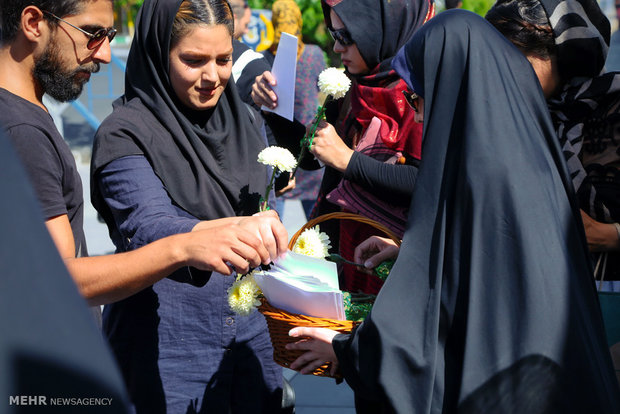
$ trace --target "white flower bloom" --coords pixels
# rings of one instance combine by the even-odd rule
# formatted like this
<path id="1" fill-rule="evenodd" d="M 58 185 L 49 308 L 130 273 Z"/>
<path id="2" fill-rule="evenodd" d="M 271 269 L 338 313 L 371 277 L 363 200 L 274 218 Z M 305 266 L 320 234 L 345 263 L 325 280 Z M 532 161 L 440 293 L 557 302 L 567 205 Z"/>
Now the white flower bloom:
<path id="1" fill-rule="evenodd" d="M 350 87 L 351 82 L 344 72 L 334 67 L 323 70 L 319 75 L 318 80 L 318 86 L 321 92 L 322 92 L 326 95 L 331 95 L 334 99 L 338 99 L 344 97 Z"/>
<path id="2" fill-rule="evenodd" d="M 331 246 L 329 238 L 327 234 L 320 231 L 319 225 L 313 228 L 304 230 L 298 238 L 292 250 L 294 252 L 317 258 L 324 258 L 329 255 L 328 251 Z"/>
<path id="3" fill-rule="evenodd" d="M 263 164 L 272 166 L 280 171 L 292 172 L 295 167 L 296 167 L 297 163 L 296 159 L 290 151 L 284 148 L 276 146 L 271 146 L 262 150 L 258 155 L 258 161 Z"/>
<path id="4" fill-rule="evenodd" d="M 249 316 L 261 303 L 257 296 L 261 294 L 260 288 L 254 278 L 253 274 L 249 274 L 236 281 L 228 290 L 228 302 L 231 309 L 236 313 L 242 316 Z"/>

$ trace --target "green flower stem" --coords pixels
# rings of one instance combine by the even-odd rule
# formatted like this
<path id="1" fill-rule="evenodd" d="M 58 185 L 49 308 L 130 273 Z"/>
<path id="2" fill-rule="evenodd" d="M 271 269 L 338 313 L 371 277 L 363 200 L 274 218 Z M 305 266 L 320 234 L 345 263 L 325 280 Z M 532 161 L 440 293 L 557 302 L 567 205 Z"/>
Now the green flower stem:
<path id="1" fill-rule="evenodd" d="M 365 265 L 362 263 L 356 263 L 348 260 L 342 257 L 341 255 L 333 253 L 326 257 L 326 260 L 336 263 L 344 263 L 359 267 L 365 268 Z"/>
<path id="2" fill-rule="evenodd" d="M 270 209 L 268 205 L 269 194 L 271 191 L 273 187 L 275 179 L 276 173 L 279 169 L 277 167 L 273 167 L 273 170 L 269 184 L 267 185 L 264 197 L 262 197 L 260 201 L 259 210 L 260 212 L 267 211 Z"/>
<path id="3" fill-rule="evenodd" d="M 326 105 L 333 99 L 331 95 L 328 95 L 322 105 L 318 107 L 317 112 L 312 122 L 310 129 L 306 131 L 305 135 L 300 142 L 301 151 L 297 159 L 297 165 L 291 174 L 291 179 L 294 178 L 296 172 L 302 159 L 305 155 L 306 151 L 310 149 L 317 129 L 319 124 L 324 118 L 326 110 Z"/>

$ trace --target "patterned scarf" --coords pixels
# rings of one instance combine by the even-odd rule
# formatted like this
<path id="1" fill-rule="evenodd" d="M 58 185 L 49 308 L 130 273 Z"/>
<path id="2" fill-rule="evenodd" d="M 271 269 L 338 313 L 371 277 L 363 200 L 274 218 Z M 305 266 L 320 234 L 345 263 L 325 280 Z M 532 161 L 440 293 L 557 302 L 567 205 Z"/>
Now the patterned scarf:
<path id="1" fill-rule="evenodd" d="M 604 73 L 604 65 L 607 54 L 610 36 L 609 23 L 595 0 L 540 0 L 545 9 L 556 41 L 558 63 L 561 79 L 567 83 L 559 97 L 550 100 L 549 105 L 557 134 L 565 156 L 570 175 L 579 198 L 581 208 L 597 221 L 611 222 L 620 218 L 614 219 L 603 199 L 597 193 L 592 183 L 591 177 L 596 168 L 584 167 L 581 156 L 583 148 L 611 134 L 611 141 L 615 142 L 614 132 L 612 126 L 614 119 L 612 108 L 616 108 L 620 99 L 620 73 Z"/>
<path id="2" fill-rule="evenodd" d="M 284 32 L 296 36 L 298 40 L 297 47 L 298 47 L 297 54 L 298 60 L 301 56 L 305 46 L 302 40 L 302 31 L 303 23 L 301 11 L 295 1 L 291 0 L 276 0 L 272 6 L 272 22 L 274 29 L 274 39 L 269 49 L 273 55 L 275 55 L 278 47 L 282 32 Z"/>

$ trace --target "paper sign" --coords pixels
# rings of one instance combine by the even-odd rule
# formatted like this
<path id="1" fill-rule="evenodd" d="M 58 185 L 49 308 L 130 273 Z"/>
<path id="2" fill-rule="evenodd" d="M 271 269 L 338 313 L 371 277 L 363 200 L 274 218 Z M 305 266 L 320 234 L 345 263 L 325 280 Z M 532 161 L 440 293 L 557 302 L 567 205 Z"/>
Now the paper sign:
<path id="1" fill-rule="evenodd" d="M 278 84 L 272 87 L 278 98 L 276 109 L 271 109 L 264 106 L 260 109 L 275 113 L 293 122 L 294 112 L 295 84 L 296 74 L 297 52 L 297 37 L 282 31 L 271 72 Z"/>

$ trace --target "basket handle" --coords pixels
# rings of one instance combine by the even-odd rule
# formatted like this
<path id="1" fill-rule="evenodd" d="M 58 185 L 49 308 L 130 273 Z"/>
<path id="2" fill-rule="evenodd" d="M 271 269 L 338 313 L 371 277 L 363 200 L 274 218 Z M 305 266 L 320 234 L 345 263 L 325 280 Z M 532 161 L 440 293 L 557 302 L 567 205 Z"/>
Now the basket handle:
<path id="1" fill-rule="evenodd" d="M 292 236 L 288 246 L 289 249 L 292 249 L 301 233 L 305 230 L 325 221 L 332 219 L 344 219 L 356 221 L 367 224 L 383 232 L 388 237 L 391 239 L 399 246 L 401 245 L 401 241 L 399 237 L 388 228 L 382 224 L 372 219 L 357 214 L 344 212 L 335 212 L 323 215 L 322 215 L 310 220 L 306 223 Z"/>

